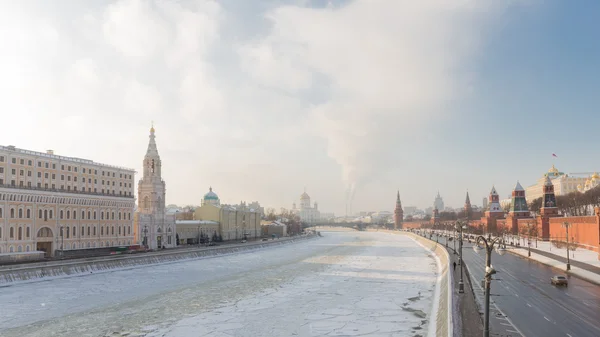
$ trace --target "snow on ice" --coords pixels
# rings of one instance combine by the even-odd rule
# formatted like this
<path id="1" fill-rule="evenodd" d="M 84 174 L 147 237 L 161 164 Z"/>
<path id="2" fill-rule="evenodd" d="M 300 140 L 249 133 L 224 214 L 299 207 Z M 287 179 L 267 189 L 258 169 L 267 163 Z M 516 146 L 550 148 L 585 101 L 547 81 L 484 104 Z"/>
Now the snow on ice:
<path id="1" fill-rule="evenodd" d="M 149 266 L 101 274 L 49 280 L 0 288 L 0 336 L 138 336 L 155 337 L 222 336 L 419 336 L 427 336 L 428 319 L 432 307 L 437 268 L 435 261 L 428 252 L 406 236 L 379 232 L 324 232 L 322 238 L 245 253 L 164 265 Z"/>

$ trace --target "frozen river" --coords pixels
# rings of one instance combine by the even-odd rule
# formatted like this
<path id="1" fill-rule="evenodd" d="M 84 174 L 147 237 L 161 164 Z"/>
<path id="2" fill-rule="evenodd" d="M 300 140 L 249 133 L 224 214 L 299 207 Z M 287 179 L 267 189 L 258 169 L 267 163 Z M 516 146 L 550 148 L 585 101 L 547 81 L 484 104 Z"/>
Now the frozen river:
<path id="1" fill-rule="evenodd" d="M 94 274 L 49 280 L 0 288 L 0 336 L 61 336 L 144 336 L 148 337 L 229 336 L 426 336 L 435 290 L 437 266 L 431 254 L 407 236 L 387 233 L 350 231 L 346 232 L 323 232 L 323 237 L 251 252 Z"/>

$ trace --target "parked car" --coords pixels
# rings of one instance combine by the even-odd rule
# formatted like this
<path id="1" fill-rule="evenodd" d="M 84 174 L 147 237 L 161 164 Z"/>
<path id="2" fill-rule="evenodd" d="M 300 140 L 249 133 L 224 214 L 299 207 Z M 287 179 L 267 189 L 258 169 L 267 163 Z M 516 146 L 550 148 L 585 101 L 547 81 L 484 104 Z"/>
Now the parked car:
<path id="1" fill-rule="evenodd" d="M 568 279 L 564 276 L 558 275 L 556 275 L 551 278 L 551 284 L 556 285 L 561 285 L 568 286 Z"/>
<path id="2" fill-rule="evenodd" d="M 248 241 L 246 240 L 242 240 L 241 243 L 246 243 Z"/>
<path id="3" fill-rule="evenodd" d="M 262 238 L 262 241 L 268 241 L 268 238 Z"/>

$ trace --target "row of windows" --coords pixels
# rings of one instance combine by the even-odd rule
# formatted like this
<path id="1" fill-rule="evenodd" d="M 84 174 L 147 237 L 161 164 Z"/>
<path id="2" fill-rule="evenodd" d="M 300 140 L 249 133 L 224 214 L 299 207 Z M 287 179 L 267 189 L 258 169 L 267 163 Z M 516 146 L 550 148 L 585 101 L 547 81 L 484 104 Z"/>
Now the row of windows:
<path id="1" fill-rule="evenodd" d="M 95 198 L 75 197 L 65 197 L 53 195 L 52 196 L 46 195 L 43 196 L 39 195 L 13 194 L 14 193 L 0 193 L 0 201 L 12 201 L 32 203 L 53 204 L 83 205 L 88 206 L 95 206 L 133 208 L 133 202 L 126 202 L 113 200 Z"/>
<path id="2" fill-rule="evenodd" d="M 131 235 L 131 226 L 100 226 L 100 236 L 105 236 L 112 235 L 110 236 L 119 235 Z M 67 239 L 77 237 L 77 227 L 75 226 L 70 227 L 66 226 L 61 226 L 60 229 L 59 236 Z M 86 227 L 87 229 L 87 236 L 96 236 L 97 234 L 96 226 L 92 226 L 88 225 L 87 227 L 81 226 L 80 236 L 86 236 Z"/>
<path id="3" fill-rule="evenodd" d="M 79 244 L 75 243 L 69 244 L 71 243 L 67 243 L 63 246 L 65 250 L 78 249 L 92 248 L 103 247 L 111 247 L 123 245 L 131 245 L 132 240 L 124 240 L 122 241 L 102 241 L 98 244 L 97 242 L 88 242 Z M 19 244 L 16 248 L 16 252 L 23 252 L 23 246 Z M 11 253 L 15 252 L 15 246 L 11 245 L 7 250 Z M 30 245 L 25 245 L 25 251 L 28 252 L 32 249 Z M 0 246 L 0 253 L 2 253 L 2 249 Z"/>
<path id="4" fill-rule="evenodd" d="M 118 212 L 100 211 L 100 220 L 115 220 L 115 213 L 118 220 L 131 220 L 131 212 Z M 31 209 L 25 209 L 19 208 L 17 212 L 15 212 L 15 208 L 10 208 L 10 218 L 31 218 Z M 74 209 L 71 213 L 71 210 L 59 210 L 59 219 L 71 219 L 71 216 L 75 221 L 77 218 L 77 213 Z M 39 209 L 38 212 L 38 218 L 46 220 L 53 218 L 53 210 Z M 87 211 L 87 220 L 97 220 L 97 215 L 96 211 Z M 86 213 L 83 209 L 81 212 L 81 220 L 86 220 Z M 3 209 L 0 207 L 0 218 L 3 218 Z"/>
<path id="5" fill-rule="evenodd" d="M 78 172 L 78 167 L 76 166 L 67 165 L 61 164 L 61 170 L 66 170 L 70 172 Z M 92 174 L 92 170 L 94 175 L 98 175 L 98 169 L 82 168 L 82 173 Z M 27 162 L 21 157 L 18 161 L 20 165 L 33 166 L 33 160 L 27 160 Z M 116 173 L 107 171 L 101 171 L 101 175 L 104 176 L 116 178 Z M 42 166 L 46 168 L 50 168 L 50 163 L 46 162 L 38 161 L 37 164 L 38 167 L 42 168 Z M 132 174 L 127 174 L 119 173 L 119 178 L 132 179 Z M 12 164 L 17 164 L 17 158 L 13 157 L 11 160 Z M 5 162 L 5 157 L 0 155 L 0 162 Z M 51 164 L 52 169 L 56 169 L 57 166 L 55 162 Z"/>
<path id="6" fill-rule="evenodd" d="M 40 188 L 46 189 L 57 190 L 56 184 L 52 184 L 44 183 L 43 188 L 41 182 L 37 182 L 37 188 L 42 189 Z M 111 194 L 111 190 L 107 189 L 101 189 L 101 194 L 117 196 L 117 192 L 113 189 Z M 118 196 L 133 196 L 131 191 L 126 192 L 122 191 L 119 191 Z M 65 185 L 61 185 L 59 191 L 71 191 L 71 186 L 67 185 L 65 190 Z M 91 187 L 87 189 L 83 186 L 80 191 L 83 192 L 92 192 L 92 188 Z M 17 185 L 15 180 L 11 180 L 10 186 L 16 187 Z M 19 187 L 25 187 L 25 181 L 19 181 Z M 33 187 L 32 181 L 27 182 L 27 187 L 29 188 Z M 77 192 L 79 187 L 75 186 L 74 185 L 72 191 Z M 0 185 L 4 185 L 4 179 L 0 178 Z M 93 193 L 98 193 L 98 188 L 93 188 Z"/>
<path id="7" fill-rule="evenodd" d="M 100 236 L 131 235 L 131 226 L 100 226 Z M 24 226 L 12 227 L 9 228 L 9 240 L 15 240 L 15 229 L 16 227 L 16 240 L 31 239 L 31 230 L 29 226 Z M 64 239 L 75 238 L 77 237 L 77 226 L 61 226 L 59 231 L 58 236 Z M 97 225 L 89 225 L 87 226 L 81 226 L 81 230 L 79 233 L 80 237 L 91 236 L 97 236 Z M 46 226 L 38 232 L 38 237 L 53 237 L 51 232 Z M 0 226 L 0 240 L 3 236 L 2 228 Z"/>
<path id="8" fill-rule="evenodd" d="M 112 181 L 112 186 L 116 186 L 116 181 L 103 180 L 101 180 L 101 185 L 111 186 Z M 54 173 L 51 174 L 45 171 L 44 176 L 45 179 L 50 179 L 50 175 L 52 180 L 56 180 L 56 174 Z M 77 182 L 79 177 L 67 175 L 66 180 L 70 182 L 71 181 Z M 119 187 L 131 187 L 131 182 L 127 183 L 119 182 Z M 25 171 L 23 170 L 19 170 L 19 176 L 25 176 Z M 65 174 L 60 174 L 60 180 L 63 181 L 65 180 Z M 12 168 L 11 172 L 13 176 L 16 176 L 16 169 Z M 27 176 L 30 177 L 32 176 L 32 171 L 27 170 Z M 42 172 L 38 172 L 37 175 L 38 178 L 42 178 Z M 0 174 L 4 173 L 4 168 L 0 166 Z M 92 178 L 88 178 L 87 182 L 90 184 L 92 183 Z M 98 184 L 98 179 L 94 179 L 94 184 Z M 85 176 L 81 181 L 84 183 L 86 182 Z"/>

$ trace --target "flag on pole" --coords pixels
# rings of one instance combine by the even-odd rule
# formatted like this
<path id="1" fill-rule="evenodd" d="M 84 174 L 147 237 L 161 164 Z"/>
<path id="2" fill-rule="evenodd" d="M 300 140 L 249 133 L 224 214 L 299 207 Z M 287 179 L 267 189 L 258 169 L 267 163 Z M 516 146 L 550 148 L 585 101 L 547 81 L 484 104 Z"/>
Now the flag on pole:
<path id="1" fill-rule="evenodd" d="M 555 157 L 559 157 L 557 155 L 553 153 L 552 156 Z"/>

